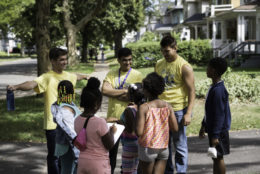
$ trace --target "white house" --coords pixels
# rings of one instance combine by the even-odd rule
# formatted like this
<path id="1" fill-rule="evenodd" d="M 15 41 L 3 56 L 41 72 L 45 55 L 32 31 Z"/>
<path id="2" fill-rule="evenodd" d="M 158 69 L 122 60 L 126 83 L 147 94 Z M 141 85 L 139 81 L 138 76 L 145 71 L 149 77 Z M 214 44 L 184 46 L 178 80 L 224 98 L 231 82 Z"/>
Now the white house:
<path id="1" fill-rule="evenodd" d="M 212 39 L 212 46 L 216 49 L 215 54 L 217 56 L 224 57 L 231 56 L 232 53 L 236 58 L 238 54 L 239 55 L 260 55 L 260 0 L 219 0 L 211 3 L 210 2 L 210 6 L 207 10 L 207 14 L 206 18 L 207 22 L 207 38 Z"/>
<path id="2" fill-rule="evenodd" d="M 17 47 L 17 41 L 15 40 L 15 36 L 14 34 L 9 32 L 6 37 L 5 35 L 4 37 L 4 35 L 0 29 L 0 51 L 11 52 L 12 52 L 13 48 L 16 47 Z"/>

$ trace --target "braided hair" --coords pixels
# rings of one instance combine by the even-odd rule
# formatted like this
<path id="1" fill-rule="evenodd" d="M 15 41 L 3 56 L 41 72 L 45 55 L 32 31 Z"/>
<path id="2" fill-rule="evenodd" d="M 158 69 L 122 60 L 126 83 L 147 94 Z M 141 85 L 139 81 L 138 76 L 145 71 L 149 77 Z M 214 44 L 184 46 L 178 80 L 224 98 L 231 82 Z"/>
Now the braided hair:
<path id="1" fill-rule="evenodd" d="M 75 100 L 74 88 L 72 83 L 70 81 L 66 80 L 62 80 L 58 85 L 58 93 L 57 102 L 58 104 L 63 103 L 70 103 L 68 104 L 72 103 L 73 100 Z"/>

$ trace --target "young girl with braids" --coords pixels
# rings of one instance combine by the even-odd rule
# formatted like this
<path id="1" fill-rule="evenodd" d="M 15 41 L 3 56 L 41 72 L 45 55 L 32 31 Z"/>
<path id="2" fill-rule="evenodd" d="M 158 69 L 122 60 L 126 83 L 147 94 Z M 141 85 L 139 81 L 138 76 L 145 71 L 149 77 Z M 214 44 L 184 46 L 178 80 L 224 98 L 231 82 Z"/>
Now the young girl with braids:
<path id="1" fill-rule="evenodd" d="M 137 174 L 137 169 L 139 160 L 138 159 L 138 144 L 137 140 L 138 138 L 135 133 L 135 128 L 136 118 L 138 107 L 138 106 L 144 102 L 144 97 L 142 89 L 142 84 L 140 83 L 134 83 L 136 84 L 131 84 L 128 89 L 128 91 L 130 102 L 129 104 L 122 114 L 120 119 L 120 123 L 124 124 L 125 128 L 125 129 L 121 136 L 122 148 L 122 173 L 125 174 Z"/>
<path id="2" fill-rule="evenodd" d="M 138 148 L 139 166 L 141 170 L 141 173 L 145 174 L 160 173 L 164 173 L 165 168 L 169 153 L 168 149 L 169 133 L 169 128 L 175 133 L 178 129 L 178 125 L 172 108 L 169 104 L 162 100 L 158 99 L 158 96 L 163 93 L 165 86 L 164 79 L 156 73 L 154 72 L 147 75 L 147 76 L 143 81 L 143 90 L 144 94 L 148 101 L 144 104 L 140 105 L 137 117 L 136 133 L 138 137 Z"/>
<path id="3" fill-rule="evenodd" d="M 56 102 L 52 104 L 51 109 L 53 116 L 54 122 L 57 122 L 55 145 L 55 150 L 54 155 L 60 158 L 61 166 L 61 174 L 76 174 L 77 164 L 77 159 L 79 154 L 79 150 L 73 146 L 71 142 L 77 135 L 74 129 L 74 121 L 75 117 L 79 115 L 81 112 L 73 102 L 75 97 L 73 85 L 70 81 L 66 80 L 62 80 L 58 85 L 58 98 Z"/>
<path id="4" fill-rule="evenodd" d="M 109 129 L 105 120 L 94 115 L 99 109 L 101 105 L 102 99 L 102 95 L 99 89 L 100 82 L 97 78 L 91 77 L 88 81 L 87 85 L 83 89 L 81 96 L 80 106 L 84 108 L 84 112 L 76 118 L 74 123 L 76 132 L 79 133 L 83 126 L 87 118 L 90 118 L 86 127 L 86 149 L 80 152 L 77 173 L 80 174 L 111 174 L 111 168 L 109 158 L 109 150 L 113 147 L 114 143 L 114 135 L 116 131 L 116 127 L 112 125 Z"/>

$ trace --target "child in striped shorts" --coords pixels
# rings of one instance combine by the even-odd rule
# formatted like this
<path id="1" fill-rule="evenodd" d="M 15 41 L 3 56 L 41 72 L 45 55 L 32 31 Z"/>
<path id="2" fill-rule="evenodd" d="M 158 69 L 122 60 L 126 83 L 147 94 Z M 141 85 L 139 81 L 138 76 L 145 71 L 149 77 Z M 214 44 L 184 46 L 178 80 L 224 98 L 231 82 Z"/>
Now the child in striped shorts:
<path id="1" fill-rule="evenodd" d="M 129 93 L 130 103 L 121 116 L 120 121 L 125 127 L 125 129 L 121 136 L 121 140 L 123 148 L 122 153 L 122 173 L 125 174 L 137 174 L 137 168 L 139 160 L 138 159 L 138 145 L 137 140 L 138 138 L 135 133 L 135 129 L 136 115 L 138 107 L 138 105 L 143 104 L 144 100 L 142 89 L 142 85 L 141 83 L 137 83 L 135 84 L 131 84 L 128 89 Z"/>

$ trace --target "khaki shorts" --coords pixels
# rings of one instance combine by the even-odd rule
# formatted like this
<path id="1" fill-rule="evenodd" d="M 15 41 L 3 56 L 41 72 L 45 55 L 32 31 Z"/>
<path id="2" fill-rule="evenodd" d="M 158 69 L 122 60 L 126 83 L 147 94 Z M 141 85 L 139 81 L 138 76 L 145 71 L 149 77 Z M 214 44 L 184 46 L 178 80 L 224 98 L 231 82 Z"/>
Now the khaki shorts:
<path id="1" fill-rule="evenodd" d="M 160 149 L 155 149 L 151 148 L 143 147 L 139 145 L 138 146 L 138 156 L 141 161 L 150 162 L 152 162 L 156 160 L 167 160 L 169 155 L 169 151 L 168 148 Z"/>

